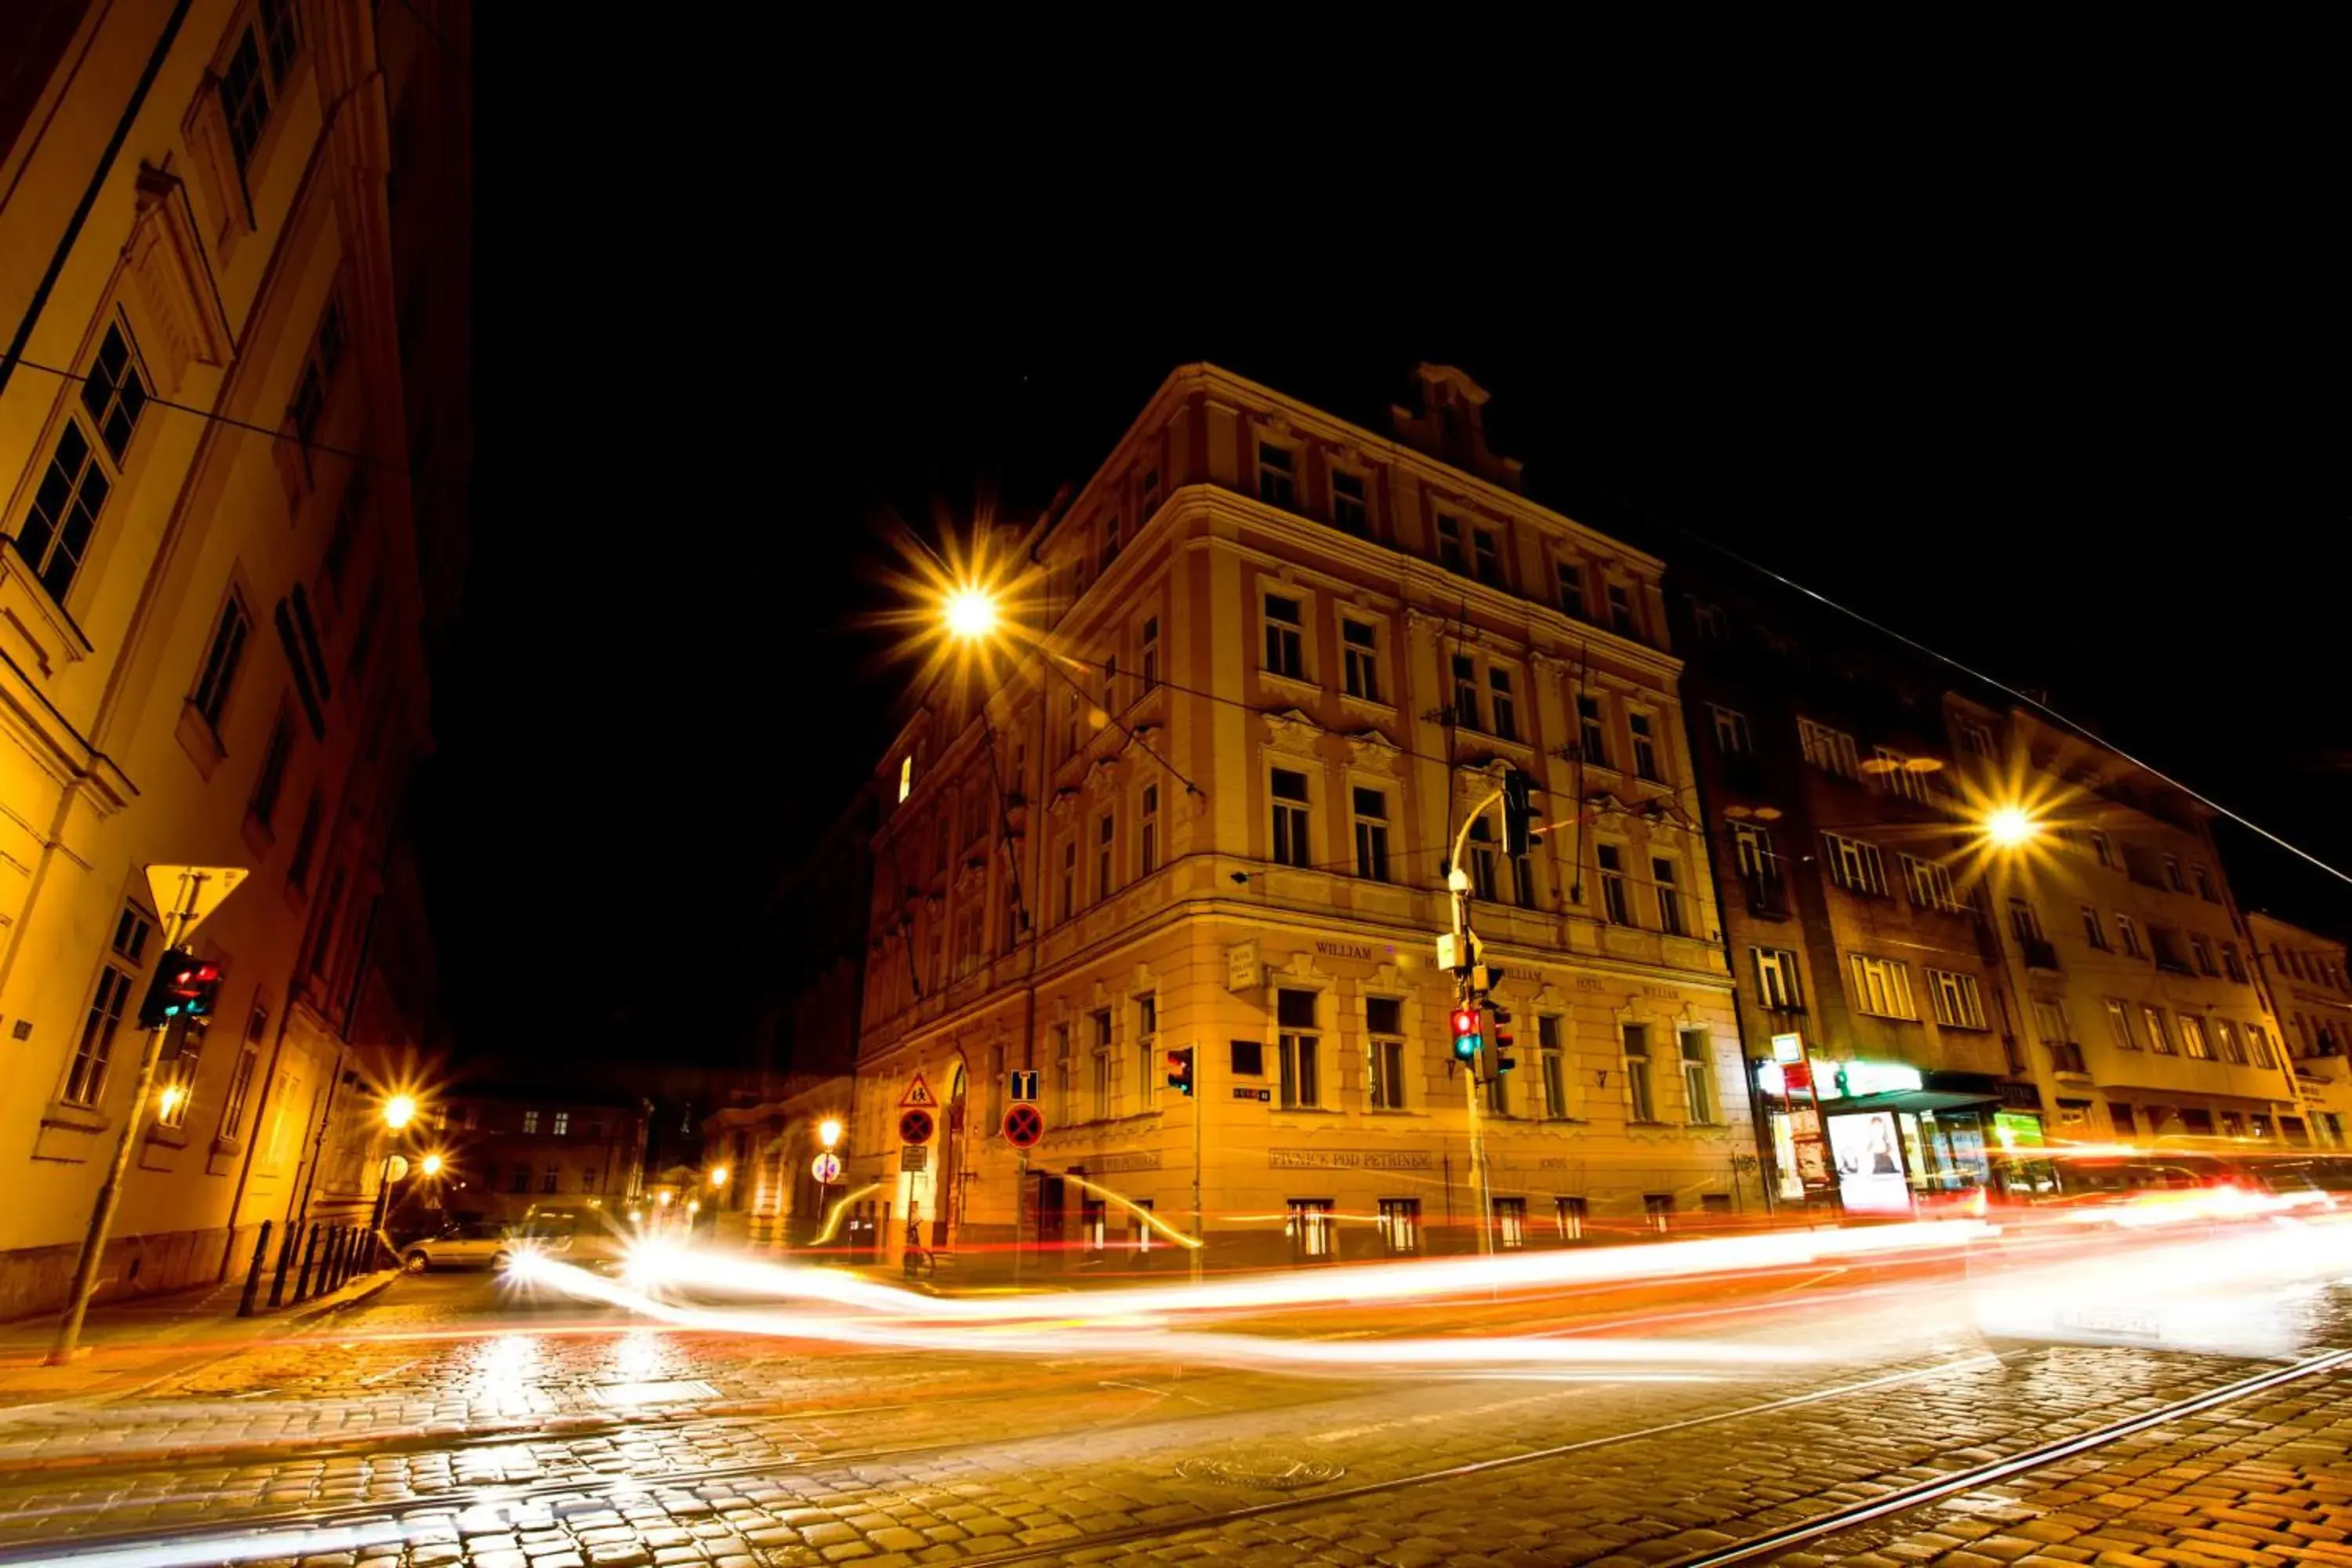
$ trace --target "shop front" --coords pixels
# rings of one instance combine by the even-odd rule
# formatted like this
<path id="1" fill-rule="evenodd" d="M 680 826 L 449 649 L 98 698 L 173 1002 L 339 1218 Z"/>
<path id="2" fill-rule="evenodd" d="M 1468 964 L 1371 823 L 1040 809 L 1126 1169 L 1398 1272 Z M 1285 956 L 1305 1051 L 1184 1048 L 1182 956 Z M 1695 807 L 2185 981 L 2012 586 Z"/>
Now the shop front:
<path id="1" fill-rule="evenodd" d="M 1816 1059 L 1813 1077 L 1841 1203 L 1848 1214 L 1912 1216 L 1977 1209 L 1993 1175 L 1987 1147 L 1998 1115 L 1998 1091 L 1992 1080 L 1976 1075 L 1925 1071 L 1906 1064 L 1861 1060 L 1835 1062 Z"/>

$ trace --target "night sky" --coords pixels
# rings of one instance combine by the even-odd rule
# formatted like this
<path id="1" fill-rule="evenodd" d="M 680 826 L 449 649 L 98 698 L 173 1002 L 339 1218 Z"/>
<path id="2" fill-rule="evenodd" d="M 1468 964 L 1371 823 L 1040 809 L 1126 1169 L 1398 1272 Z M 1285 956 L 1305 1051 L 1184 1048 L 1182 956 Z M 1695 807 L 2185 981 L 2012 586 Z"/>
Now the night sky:
<path id="1" fill-rule="evenodd" d="M 894 521 L 933 531 L 990 495 L 1018 514 L 1087 476 L 1173 364 L 1206 358 L 1381 430 L 1419 360 L 1459 364 L 1488 388 L 1491 444 L 1523 459 L 1534 499 L 1671 552 L 1675 528 L 1716 539 L 2021 688 L 2334 864 L 2352 866 L 2352 742 L 2344 677 L 2340 400 L 2324 396 L 2298 239 L 2248 191 L 2179 171 L 2080 186 L 2060 167 L 2005 184 L 1949 168 L 1914 170 L 1911 198 L 1760 180 L 1650 191 L 1619 208 L 1589 191 L 1540 219 L 1469 220 L 1456 187 L 1426 233 L 1409 221 L 1411 173 L 1380 181 L 1377 225 L 1331 224 L 1328 205 L 1276 204 L 1244 176 L 1190 184 L 1184 207 L 1131 181 L 1110 205 L 1086 170 L 1041 166 L 998 145 L 845 171 L 838 141 L 806 146 L 720 109 L 615 176 L 639 127 L 491 101 L 490 82 L 562 70 L 484 22 L 479 56 L 477 551 L 465 615 L 436 689 L 442 749 L 426 772 L 419 817 L 449 1007 L 465 1052 L 726 1059 L 757 953 L 748 926 L 782 867 L 830 822 L 887 733 L 905 672 L 869 628 Z M 2223 843 L 2242 901 L 2329 929 L 2352 925 L 2352 888 L 2238 837 Z M 2189 214 L 2231 218 L 2229 243 L 2183 241 Z M 547 234 L 565 235 L 571 270 L 551 276 Z"/>

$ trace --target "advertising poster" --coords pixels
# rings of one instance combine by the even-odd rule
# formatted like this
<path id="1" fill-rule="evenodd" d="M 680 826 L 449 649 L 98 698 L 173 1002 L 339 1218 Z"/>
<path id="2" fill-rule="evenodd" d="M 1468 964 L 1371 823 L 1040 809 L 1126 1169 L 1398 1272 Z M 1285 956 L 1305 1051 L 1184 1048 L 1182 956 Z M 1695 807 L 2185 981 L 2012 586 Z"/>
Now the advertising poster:
<path id="1" fill-rule="evenodd" d="M 1908 1215 L 1913 1205 L 1899 1152 L 1895 1118 L 1891 1112 L 1874 1111 L 1829 1117 L 1830 1141 L 1843 1203 L 1849 1213 Z"/>

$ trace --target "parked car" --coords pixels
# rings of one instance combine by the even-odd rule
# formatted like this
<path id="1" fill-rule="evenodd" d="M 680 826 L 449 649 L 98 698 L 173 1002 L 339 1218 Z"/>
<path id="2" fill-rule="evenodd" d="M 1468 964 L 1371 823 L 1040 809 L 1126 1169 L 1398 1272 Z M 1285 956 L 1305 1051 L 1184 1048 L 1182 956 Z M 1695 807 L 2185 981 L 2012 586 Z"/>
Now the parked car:
<path id="1" fill-rule="evenodd" d="M 437 1232 L 408 1241 L 401 1250 L 402 1265 L 405 1271 L 417 1274 L 435 1268 L 488 1268 L 504 1270 L 517 1244 L 506 1226 L 493 1222 L 467 1222 L 449 1225 Z"/>

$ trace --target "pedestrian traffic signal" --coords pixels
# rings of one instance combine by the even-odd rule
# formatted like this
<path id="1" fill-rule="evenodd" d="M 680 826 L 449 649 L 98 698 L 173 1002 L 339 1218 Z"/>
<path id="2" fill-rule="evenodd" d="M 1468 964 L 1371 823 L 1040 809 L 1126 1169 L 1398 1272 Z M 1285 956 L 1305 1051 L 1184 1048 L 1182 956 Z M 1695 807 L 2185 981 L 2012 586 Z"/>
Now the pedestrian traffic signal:
<path id="1" fill-rule="evenodd" d="M 156 1029 L 175 1019 L 208 1017 L 214 1011 L 222 982 L 222 970 L 217 963 L 201 959 L 183 948 L 165 952 L 141 1008 L 140 1022 L 142 1028 Z"/>
<path id="2" fill-rule="evenodd" d="M 1496 1073 L 1515 1070 L 1517 1059 L 1510 1054 L 1515 1045 L 1515 1037 L 1510 1026 L 1513 1015 L 1500 1007 L 1491 1008 L 1494 1026 Z"/>
<path id="3" fill-rule="evenodd" d="M 1475 1061 L 1483 1047 L 1478 1010 L 1471 1007 L 1454 1009 L 1451 1019 L 1454 1037 L 1454 1053 L 1457 1060 L 1465 1062 Z"/>
<path id="4" fill-rule="evenodd" d="M 1168 1088 L 1188 1097 L 1194 1093 L 1192 1076 L 1193 1050 L 1188 1047 L 1179 1050 L 1171 1050 L 1166 1053 L 1166 1080 Z"/>
<path id="5" fill-rule="evenodd" d="M 1511 857 L 1526 855 L 1530 850 L 1534 814 L 1530 798 L 1533 779 L 1525 773 L 1514 768 L 1506 773 L 1503 783 L 1503 817 L 1505 851 Z"/>

